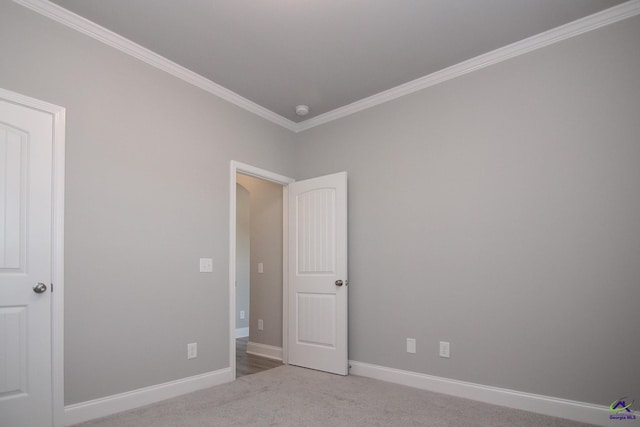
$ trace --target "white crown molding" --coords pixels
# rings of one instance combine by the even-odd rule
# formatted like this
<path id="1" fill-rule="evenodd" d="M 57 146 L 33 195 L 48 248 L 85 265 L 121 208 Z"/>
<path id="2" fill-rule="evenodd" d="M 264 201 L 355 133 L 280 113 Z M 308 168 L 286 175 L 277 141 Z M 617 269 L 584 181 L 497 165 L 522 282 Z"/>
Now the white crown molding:
<path id="1" fill-rule="evenodd" d="M 609 407 L 582 402 L 500 388 L 413 372 L 396 369 L 354 361 L 349 361 L 351 368 L 349 373 L 353 374 L 430 391 L 507 407 L 586 423 L 610 427 L 621 425 L 620 421 L 610 419 Z"/>
<path id="2" fill-rule="evenodd" d="M 212 81 L 169 60 L 129 40 L 47 0 L 12 0 L 15 2 L 132 56 L 263 118 L 296 133 L 336 120 L 398 98 L 515 57 L 622 20 L 640 14 L 640 0 L 632 0 L 522 40 L 430 74 L 312 118 L 296 123 L 265 108 Z"/>
<path id="3" fill-rule="evenodd" d="M 259 116 L 292 131 L 297 131 L 297 124 L 253 102 L 224 87 L 133 42 L 87 19 L 67 10 L 62 7 L 47 0 L 13 0 L 14 2 L 34 11 L 55 21 L 91 37 L 101 42 L 147 63 L 178 78 Z"/>
<path id="4" fill-rule="evenodd" d="M 309 119 L 297 124 L 295 132 L 300 132 L 350 115 L 455 78 L 463 75 L 567 39 L 628 18 L 640 14 L 640 0 L 631 0 L 624 3 L 544 32 L 462 62 L 355 102 Z"/>

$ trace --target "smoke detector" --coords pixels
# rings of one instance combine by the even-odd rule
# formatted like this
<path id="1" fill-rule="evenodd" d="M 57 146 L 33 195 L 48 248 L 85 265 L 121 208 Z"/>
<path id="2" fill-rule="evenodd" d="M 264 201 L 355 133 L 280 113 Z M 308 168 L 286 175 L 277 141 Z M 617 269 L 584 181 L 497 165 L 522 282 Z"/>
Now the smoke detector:
<path id="1" fill-rule="evenodd" d="M 305 105 L 299 105 L 295 107 L 295 111 L 298 116 L 306 116 L 309 112 L 309 107 Z"/>

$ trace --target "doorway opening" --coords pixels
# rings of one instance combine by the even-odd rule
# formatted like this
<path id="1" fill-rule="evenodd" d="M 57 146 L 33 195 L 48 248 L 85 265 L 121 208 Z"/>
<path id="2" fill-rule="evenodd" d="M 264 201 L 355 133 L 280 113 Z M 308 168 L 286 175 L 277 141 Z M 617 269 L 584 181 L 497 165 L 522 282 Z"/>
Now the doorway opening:
<path id="1" fill-rule="evenodd" d="M 235 376 L 240 377 L 278 366 L 286 362 L 286 326 L 283 322 L 286 286 L 286 219 L 287 185 L 295 180 L 237 162 L 231 163 L 230 215 L 230 357 L 230 365 Z"/>
<path id="2" fill-rule="evenodd" d="M 230 363 L 232 379 L 236 376 L 236 308 L 236 207 L 238 173 L 276 183 L 282 186 L 282 242 L 281 251 L 282 283 L 282 325 L 281 348 L 263 344 L 254 352 L 280 360 L 284 363 L 348 376 L 348 356 L 347 321 L 348 317 L 347 266 L 347 172 L 341 172 L 296 182 L 289 178 L 247 165 L 232 161 L 230 180 L 230 262 L 229 269 L 230 303 L 229 307 L 230 323 Z M 264 274 L 266 265 L 260 265 L 261 260 L 255 259 L 251 270 L 261 268 Z M 266 328 L 265 324 L 254 318 L 249 324 Z"/>
<path id="3" fill-rule="evenodd" d="M 239 173 L 236 176 L 236 377 L 253 374 L 282 365 L 282 327 L 283 315 L 282 311 L 283 255 L 283 185 Z"/>

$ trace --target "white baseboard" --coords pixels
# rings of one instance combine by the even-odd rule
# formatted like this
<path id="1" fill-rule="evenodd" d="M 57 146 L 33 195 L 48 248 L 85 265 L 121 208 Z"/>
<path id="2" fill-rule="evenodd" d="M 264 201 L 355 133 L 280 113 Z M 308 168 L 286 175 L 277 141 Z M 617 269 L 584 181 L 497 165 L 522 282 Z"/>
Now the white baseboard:
<path id="1" fill-rule="evenodd" d="M 493 387 L 396 369 L 354 361 L 350 361 L 350 373 L 356 375 L 372 378 L 426 390 L 522 410 L 588 423 L 604 426 L 620 426 L 623 424 L 618 420 L 609 419 L 610 412 L 608 407 L 581 402 Z"/>
<path id="2" fill-rule="evenodd" d="M 609 408 L 604 406 L 511 390 L 396 369 L 354 361 L 350 361 L 351 369 L 349 373 L 431 391 L 470 399 L 507 407 L 593 424 L 610 427 L 622 425 L 619 420 L 611 420 Z M 85 402 L 66 406 L 64 413 L 64 425 L 68 426 L 147 405 L 202 389 L 233 381 L 234 375 L 229 367 L 220 370 Z M 256 343 L 248 342 L 247 353 L 282 361 L 282 348 Z M 637 425 L 635 422 L 627 425 Z"/>
<path id="3" fill-rule="evenodd" d="M 220 370 L 135 390 L 98 399 L 66 406 L 64 412 L 64 425 L 68 426 L 147 405 L 202 389 L 233 381 L 235 376 L 229 367 Z"/>
<path id="4" fill-rule="evenodd" d="M 246 328 L 236 328 L 235 333 L 235 338 L 244 338 L 249 336 L 249 327 L 244 327 Z"/>
<path id="5" fill-rule="evenodd" d="M 249 341 L 247 344 L 247 353 L 267 358 L 276 360 L 281 361 L 283 360 L 282 355 L 283 355 L 282 348 L 253 342 Z"/>

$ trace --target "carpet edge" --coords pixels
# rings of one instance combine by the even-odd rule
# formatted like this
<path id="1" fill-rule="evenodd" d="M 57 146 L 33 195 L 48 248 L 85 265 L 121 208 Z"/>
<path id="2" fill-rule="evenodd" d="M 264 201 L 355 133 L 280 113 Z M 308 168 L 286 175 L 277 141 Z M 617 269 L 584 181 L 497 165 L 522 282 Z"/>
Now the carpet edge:
<path id="1" fill-rule="evenodd" d="M 202 389 L 226 383 L 233 381 L 234 377 L 231 367 L 221 369 L 177 380 L 167 382 L 122 393 L 75 404 L 64 406 L 64 425 L 69 426 L 148 405 Z"/>
<path id="2" fill-rule="evenodd" d="M 357 375 L 430 391 L 525 411 L 608 427 L 618 425 L 616 421 L 609 418 L 610 412 L 609 407 L 582 402 L 548 396 L 489 386 L 392 368 L 355 361 L 350 361 L 350 374 Z"/>

